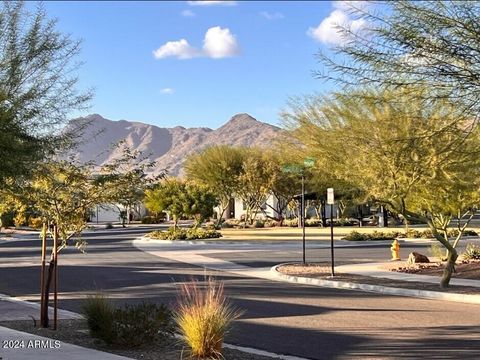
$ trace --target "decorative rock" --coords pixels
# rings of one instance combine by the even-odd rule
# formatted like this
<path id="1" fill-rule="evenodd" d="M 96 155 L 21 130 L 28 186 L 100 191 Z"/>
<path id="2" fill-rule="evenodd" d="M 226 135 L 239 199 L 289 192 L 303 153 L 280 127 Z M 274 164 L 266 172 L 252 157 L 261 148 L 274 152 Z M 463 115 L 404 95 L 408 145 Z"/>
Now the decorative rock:
<path id="1" fill-rule="evenodd" d="M 427 256 L 421 254 L 416 252 L 413 252 L 409 254 L 407 262 L 410 264 L 421 263 L 430 263 L 430 262 Z"/>

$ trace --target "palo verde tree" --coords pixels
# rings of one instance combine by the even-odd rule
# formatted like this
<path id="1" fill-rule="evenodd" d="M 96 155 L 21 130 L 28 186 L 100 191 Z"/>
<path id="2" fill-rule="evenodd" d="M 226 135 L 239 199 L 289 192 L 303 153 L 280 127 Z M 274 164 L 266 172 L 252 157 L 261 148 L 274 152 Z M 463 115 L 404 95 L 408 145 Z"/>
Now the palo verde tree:
<path id="1" fill-rule="evenodd" d="M 43 223 L 43 229 L 41 235 L 43 240 L 42 251 L 41 322 L 43 327 L 48 327 L 49 323 L 48 314 L 48 306 L 51 286 L 54 275 L 57 271 L 57 259 L 58 253 L 68 246 L 68 242 L 72 239 L 76 247 L 82 250 L 86 244 L 79 235 L 86 226 L 88 218 L 93 207 L 108 200 L 106 196 L 106 184 L 101 183 L 94 179 L 90 165 L 79 165 L 69 161 L 51 161 L 38 164 L 29 180 L 9 184 L 4 194 L 13 208 L 18 212 L 28 208 L 33 210 L 37 216 L 41 218 Z M 44 282 L 44 272 L 45 258 L 47 249 L 46 242 L 49 235 L 53 241 L 46 279 Z"/>
<path id="2" fill-rule="evenodd" d="M 79 129 L 73 129 L 69 132 L 61 131 L 67 120 L 68 114 L 75 110 L 82 110 L 92 95 L 88 93 L 78 92 L 75 71 L 79 64 L 74 61 L 80 50 L 80 43 L 61 33 L 56 28 L 56 21 L 48 19 L 40 5 L 33 14 L 26 10 L 23 2 L 3 1 L 0 4 L 0 181 L 5 186 L 5 179 L 28 174 L 36 164 L 59 148 L 69 144 Z"/>
<path id="3" fill-rule="evenodd" d="M 162 170 L 154 176 L 153 172 L 155 169 L 156 163 L 147 159 L 138 151 L 132 151 L 129 147 L 124 144 L 118 144 L 118 151 L 122 155 L 116 158 L 109 163 L 104 165 L 96 175 L 97 179 L 109 184 L 108 189 L 109 193 L 108 198 L 116 200 L 107 204 L 103 204 L 103 206 L 116 206 L 121 215 L 122 225 L 124 228 L 126 222 L 130 223 L 130 214 L 136 213 L 139 214 L 138 210 L 145 196 L 145 191 L 155 186 L 167 174 Z"/>
<path id="4" fill-rule="evenodd" d="M 355 31 L 339 24 L 339 30 L 345 41 L 334 49 L 334 53 L 321 53 L 317 56 L 326 69 L 316 72 L 319 77 L 333 80 L 345 85 L 364 85 L 397 88 L 421 85 L 428 87 L 429 91 L 421 93 L 424 100 L 434 100 L 438 98 L 447 98 L 476 120 L 480 111 L 480 38 L 478 32 L 478 20 L 480 16 L 480 1 L 457 1 L 437 0 L 431 1 L 398 0 L 389 2 L 379 2 L 368 4 L 364 2 L 351 2 L 351 16 L 363 18 L 365 26 L 361 31 Z"/>
<path id="5" fill-rule="evenodd" d="M 220 209 L 220 213 L 218 217 L 218 224 L 220 224 L 222 218 L 229 205 L 231 198 L 237 191 L 239 187 L 239 182 L 238 178 L 241 173 L 244 160 L 244 153 L 242 149 L 224 145 L 210 147 L 198 154 L 192 155 L 186 160 L 184 167 L 187 178 L 208 187 L 217 197 Z"/>
<path id="6" fill-rule="evenodd" d="M 297 125 L 291 133 L 313 152 L 321 166 L 329 169 L 339 181 L 354 184 L 367 199 L 386 205 L 391 210 L 402 215 L 409 220 L 415 220 L 427 223 L 436 239 L 448 250 L 447 264 L 441 282 L 442 287 L 448 286 L 458 254 L 454 246 L 447 237 L 447 228 L 454 217 L 465 219 L 456 243 L 473 215 L 479 202 L 480 168 L 480 133 L 473 120 L 454 104 L 445 99 L 439 99 L 426 108 L 422 100 L 425 89 L 404 89 L 393 91 L 366 91 L 354 93 L 336 94 L 329 97 L 312 98 L 292 104 L 289 112 L 284 114 L 288 121 Z"/>

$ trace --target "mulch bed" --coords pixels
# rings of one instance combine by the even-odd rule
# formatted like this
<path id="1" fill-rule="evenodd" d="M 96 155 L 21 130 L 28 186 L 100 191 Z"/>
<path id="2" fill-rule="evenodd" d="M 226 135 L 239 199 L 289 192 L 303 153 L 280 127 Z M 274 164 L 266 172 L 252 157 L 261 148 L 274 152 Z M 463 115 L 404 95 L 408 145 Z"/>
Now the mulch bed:
<path id="1" fill-rule="evenodd" d="M 100 340 L 92 338 L 89 334 L 85 320 L 59 320 L 58 330 L 54 331 L 55 330 L 34 327 L 33 320 L 23 321 L 6 321 L 0 322 L 0 326 L 9 328 L 61 341 L 67 343 L 111 353 L 135 359 L 150 360 L 170 360 L 189 359 L 187 349 L 183 347 L 179 340 L 174 338 L 167 343 L 162 343 L 152 344 L 148 346 L 137 348 L 121 349 L 108 346 Z M 223 352 L 224 359 L 233 360 L 272 360 L 272 358 L 250 354 L 225 348 Z"/>
<path id="2" fill-rule="evenodd" d="M 279 266 L 278 270 L 282 273 L 294 276 L 301 276 L 329 280 L 342 281 L 363 284 L 367 284 L 391 287 L 420 290 L 437 291 L 451 293 L 469 294 L 480 295 L 480 288 L 475 287 L 452 285 L 446 289 L 441 289 L 439 285 L 430 283 L 405 281 L 351 274 L 339 273 L 337 271 L 332 279 L 331 274 L 331 269 L 329 263 L 311 263 L 304 266 L 301 264 L 291 264 Z M 440 277 L 443 271 L 443 267 L 435 263 L 431 263 L 427 266 L 424 264 L 407 267 L 407 262 L 397 262 L 390 265 L 385 269 L 392 270 L 408 273 L 406 272 L 428 275 L 438 275 L 440 283 Z M 460 266 L 466 264 L 461 264 L 457 265 L 457 273 L 454 274 L 453 278 L 462 278 L 458 275 L 472 274 L 472 271 L 465 271 L 473 266 L 476 270 L 480 269 L 480 262 L 476 262 L 474 265 Z"/>

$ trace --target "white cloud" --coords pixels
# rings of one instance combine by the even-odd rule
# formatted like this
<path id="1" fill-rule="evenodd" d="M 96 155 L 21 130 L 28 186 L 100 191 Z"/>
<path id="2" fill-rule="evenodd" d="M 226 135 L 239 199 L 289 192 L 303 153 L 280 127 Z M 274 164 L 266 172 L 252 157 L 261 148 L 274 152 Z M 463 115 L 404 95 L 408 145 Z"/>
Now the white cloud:
<path id="1" fill-rule="evenodd" d="M 230 31 L 228 28 L 223 29 L 218 26 L 207 29 L 204 37 L 202 49 L 198 49 L 190 45 L 186 39 L 182 39 L 178 41 L 170 41 L 166 43 L 153 52 L 155 58 L 160 59 L 171 57 L 175 57 L 179 59 L 188 59 L 196 57 L 201 57 L 220 58 L 231 57 L 239 54 L 240 49 L 235 36 Z"/>
<path id="2" fill-rule="evenodd" d="M 208 29 L 205 35 L 204 42 L 203 50 L 205 55 L 214 58 L 219 58 L 235 56 L 239 53 L 239 47 L 235 37 L 228 28 L 223 29 L 218 26 Z"/>
<path id="3" fill-rule="evenodd" d="M 163 94 L 165 94 L 169 95 L 174 93 L 175 91 L 174 89 L 170 88 L 164 88 L 159 91 Z"/>
<path id="4" fill-rule="evenodd" d="M 197 15 L 194 12 L 188 9 L 181 11 L 181 15 L 184 17 L 194 17 Z"/>
<path id="5" fill-rule="evenodd" d="M 265 11 L 263 11 L 259 14 L 268 20 L 279 20 L 284 18 L 285 17 L 282 13 L 278 12 L 274 12 L 272 13 Z"/>
<path id="6" fill-rule="evenodd" d="M 198 56 L 198 50 L 193 47 L 189 44 L 187 40 L 183 39 L 177 41 L 170 41 L 166 43 L 153 52 L 155 58 L 160 59 L 168 57 L 176 57 L 180 59 L 187 59 L 192 58 Z"/>
<path id="7" fill-rule="evenodd" d="M 326 18 L 316 27 L 310 27 L 307 32 L 308 35 L 320 42 L 327 44 L 340 45 L 349 40 L 345 35 L 341 33 L 341 27 L 349 29 L 354 33 L 356 33 L 360 30 L 365 27 L 366 23 L 365 19 L 352 19 L 348 13 L 343 10 L 344 5 L 341 5 L 342 9 L 338 8 L 330 13 L 330 15 Z"/>
<path id="8" fill-rule="evenodd" d="M 187 1 L 187 3 L 191 6 L 236 6 L 238 2 L 234 1 Z"/>
<path id="9" fill-rule="evenodd" d="M 357 9 L 365 9 L 368 5 L 369 7 L 369 2 L 367 1 L 355 0 L 341 0 L 337 1 L 332 1 L 332 4 L 334 8 L 346 11 Z"/>

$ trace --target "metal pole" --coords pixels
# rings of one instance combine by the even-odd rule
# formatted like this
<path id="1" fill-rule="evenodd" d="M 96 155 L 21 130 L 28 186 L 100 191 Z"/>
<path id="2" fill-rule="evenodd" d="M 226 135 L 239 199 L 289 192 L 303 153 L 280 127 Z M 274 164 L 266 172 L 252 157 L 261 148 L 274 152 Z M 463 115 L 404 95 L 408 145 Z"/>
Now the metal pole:
<path id="1" fill-rule="evenodd" d="M 331 238 L 331 274 L 332 278 L 335 274 L 334 273 L 334 248 L 333 229 L 333 204 L 331 204 L 330 207 L 331 216 L 330 217 Z"/>
<path id="2" fill-rule="evenodd" d="M 42 229 L 41 238 L 42 242 L 41 255 L 41 264 L 40 285 L 41 301 L 40 318 L 40 322 L 41 326 L 43 326 L 44 320 L 44 312 L 45 302 L 44 304 L 45 298 L 45 294 L 44 290 L 45 284 L 45 269 L 46 247 L 47 225 L 44 222 Z"/>
<path id="3" fill-rule="evenodd" d="M 305 266 L 306 262 L 306 257 L 305 252 L 306 254 L 305 239 L 305 193 L 304 178 L 304 174 L 302 171 L 302 191 L 301 208 L 301 212 L 302 232 L 302 236 L 303 256 L 303 263 Z"/>
<path id="4" fill-rule="evenodd" d="M 57 330 L 57 324 L 58 316 L 57 318 L 58 298 L 58 260 L 57 262 L 58 254 L 58 229 L 56 224 L 55 223 L 54 230 L 54 321 L 53 330 Z"/>

